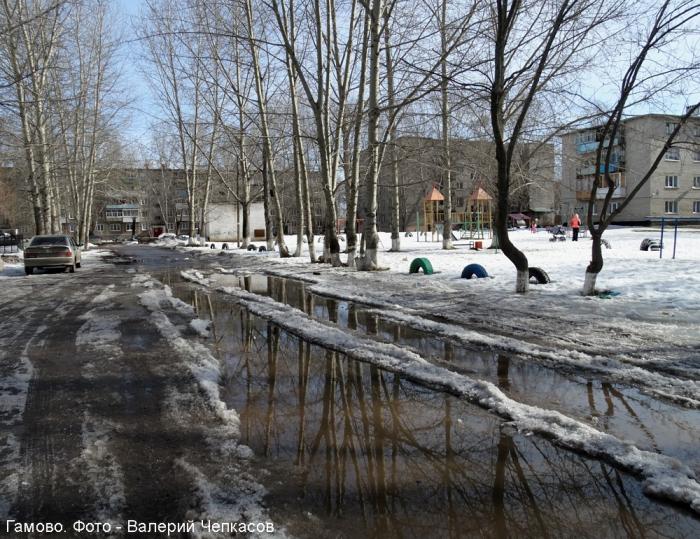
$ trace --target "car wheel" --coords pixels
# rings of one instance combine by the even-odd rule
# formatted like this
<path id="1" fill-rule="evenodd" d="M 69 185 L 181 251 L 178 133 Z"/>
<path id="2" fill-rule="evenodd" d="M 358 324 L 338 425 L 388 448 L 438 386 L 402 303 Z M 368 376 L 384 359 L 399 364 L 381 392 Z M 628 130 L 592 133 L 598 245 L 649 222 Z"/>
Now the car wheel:
<path id="1" fill-rule="evenodd" d="M 29 267 L 25 267 L 25 273 L 26 275 L 30 275 L 33 273 L 33 269 L 35 268 Z"/>
<path id="2" fill-rule="evenodd" d="M 81 262 L 76 262 L 75 267 L 77 268 L 81 268 Z"/>
<path id="3" fill-rule="evenodd" d="M 72 273 L 74 273 L 76 268 L 75 264 L 74 264 L 67 267 L 69 272 Z"/>

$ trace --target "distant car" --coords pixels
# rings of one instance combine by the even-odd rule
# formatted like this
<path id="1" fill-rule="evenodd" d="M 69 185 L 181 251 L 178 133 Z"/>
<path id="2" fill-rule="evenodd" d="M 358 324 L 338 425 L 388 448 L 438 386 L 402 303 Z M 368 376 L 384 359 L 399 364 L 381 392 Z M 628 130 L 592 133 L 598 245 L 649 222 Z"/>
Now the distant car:
<path id="1" fill-rule="evenodd" d="M 178 234 L 177 239 L 183 241 L 188 241 L 190 239 L 189 235 L 179 235 Z"/>
<path id="2" fill-rule="evenodd" d="M 65 235 L 40 235 L 32 238 L 30 243 L 24 252 L 24 259 L 25 273 L 28 275 L 32 274 L 35 268 L 65 267 L 72 273 L 81 266 L 81 251 L 80 246 L 76 244 L 72 237 Z"/>
<path id="3" fill-rule="evenodd" d="M 176 234 L 172 233 L 163 233 L 158 236 L 158 239 L 163 240 L 173 240 L 177 239 L 177 238 Z"/>

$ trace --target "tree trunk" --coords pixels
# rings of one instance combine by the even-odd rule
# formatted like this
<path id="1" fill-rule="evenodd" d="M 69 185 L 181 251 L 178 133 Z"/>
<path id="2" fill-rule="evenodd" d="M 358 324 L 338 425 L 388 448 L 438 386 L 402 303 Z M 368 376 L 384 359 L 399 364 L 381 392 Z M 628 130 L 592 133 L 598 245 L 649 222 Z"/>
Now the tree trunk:
<path id="1" fill-rule="evenodd" d="M 378 134 L 380 113 L 379 100 L 379 59 L 381 51 L 381 28 L 384 11 L 384 0 L 374 0 L 369 14 L 370 34 L 369 77 L 368 121 L 368 143 L 369 147 L 368 158 L 368 179 L 365 189 L 365 218 L 363 232 L 363 239 L 365 246 L 364 256 L 358 269 L 365 270 L 376 270 L 378 266 L 378 249 L 379 239 L 376 220 L 377 212 L 377 189 L 379 170 L 379 143 Z"/>
<path id="2" fill-rule="evenodd" d="M 442 0 L 440 28 L 441 40 L 441 100 L 442 132 L 443 154 L 444 152 L 445 181 L 443 187 L 445 198 L 443 207 L 444 211 L 443 236 L 442 245 L 444 249 L 448 250 L 454 248 L 452 240 L 452 208 L 451 161 L 449 109 L 448 94 L 447 52 L 447 39 L 446 16 L 447 0 Z"/>
<path id="3" fill-rule="evenodd" d="M 591 232 L 592 241 L 591 260 L 586 269 L 584 284 L 582 292 L 583 296 L 592 296 L 597 294 L 595 288 L 597 277 L 603 267 L 604 263 L 602 252 L 602 235 L 597 229 Z"/>
<path id="4" fill-rule="evenodd" d="M 266 95 L 263 87 L 262 74 L 259 63 L 258 52 L 259 45 L 253 34 L 253 25 L 251 0 L 246 0 L 245 4 L 248 38 L 250 44 L 256 91 L 261 132 L 263 140 L 263 151 L 264 183 L 266 183 L 266 197 L 269 197 L 268 204 L 274 206 L 267 211 L 268 218 L 274 218 L 276 240 L 279 248 L 279 253 L 282 258 L 289 257 L 289 252 L 284 239 L 284 230 L 281 205 L 278 197 L 272 147 L 267 118 L 266 101 Z M 269 233 L 271 221 L 267 223 L 268 233 L 268 249 L 272 250 L 274 246 L 274 240 Z"/>
<path id="5" fill-rule="evenodd" d="M 391 211 L 391 240 L 392 244 L 391 251 L 398 252 L 401 250 L 400 241 L 400 197 L 399 182 L 398 159 L 398 148 L 396 144 L 396 122 L 389 128 L 389 142 L 391 149 L 392 206 Z M 385 48 L 388 107 L 393 111 L 395 107 L 395 95 L 393 69 L 393 60 L 391 54 L 389 22 L 388 17 L 385 17 Z"/>

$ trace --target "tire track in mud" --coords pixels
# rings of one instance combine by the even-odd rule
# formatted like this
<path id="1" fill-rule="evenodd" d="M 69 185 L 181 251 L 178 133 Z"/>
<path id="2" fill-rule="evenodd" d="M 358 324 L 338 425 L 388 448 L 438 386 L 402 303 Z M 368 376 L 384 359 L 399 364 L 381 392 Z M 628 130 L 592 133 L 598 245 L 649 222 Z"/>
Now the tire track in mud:
<path id="1" fill-rule="evenodd" d="M 49 324 L 40 341 L 28 347 L 27 354 L 35 373 L 29 385 L 23 420 L 24 430 L 21 449 L 22 465 L 21 481 L 17 499 L 11 510 L 11 514 L 20 521 L 30 522 L 47 521 L 63 522 L 76 520 L 84 513 L 85 503 L 80 471 L 68 465 L 79 458 L 82 445 L 82 410 L 85 399 L 85 389 L 80 377 L 81 364 L 74 345 L 74 337 L 83 321 L 78 318 L 84 310 L 81 297 L 71 293 L 66 285 L 55 289 L 54 295 L 64 294 L 71 299 L 59 314 L 55 308 L 43 320 Z"/>
<path id="2" fill-rule="evenodd" d="M 35 348 L 41 348 L 46 339 L 46 321 L 66 312 L 72 302 L 64 297 L 65 292 L 61 286 L 46 289 L 42 295 L 34 297 L 30 305 L 26 305 L 25 301 L 29 296 L 33 296 L 36 290 L 35 285 L 19 284 L 13 288 L 22 287 L 28 289 L 25 294 L 13 297 L 4 307 L 0 325 L 0 332 L 4 337 L 0 339 L 0 371 L 3 377 L 0 389 L 0 406 L 3 427 L 0 433 L 0 484 L 2 488 L 0 494 L 0 516 L 7 516 L 12 506 L 16 503 L 18 491 L 23 482 L 29 484 L 21 477 L 22 463 L 27 458 L 22 446 L 29 430 L 26 425 L 27 410 L 37 398 L 33 394 L 37 373 L 30 354 Z"/>

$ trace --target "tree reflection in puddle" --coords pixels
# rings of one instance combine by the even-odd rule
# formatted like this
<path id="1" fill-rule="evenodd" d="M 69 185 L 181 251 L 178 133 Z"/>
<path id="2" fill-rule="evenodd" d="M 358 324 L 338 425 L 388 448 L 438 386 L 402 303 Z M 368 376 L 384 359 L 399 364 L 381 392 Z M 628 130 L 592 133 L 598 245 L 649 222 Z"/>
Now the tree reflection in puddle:
<path id="1" fill-rule="evenodd" d="M 698 536 L 698 521 L 683 511 L 660 504 L 644 496 L 637 480 L 603 463 L 560 449 L 541 438 L 518 433 L 498 418 L 463 401 L 416 385 L 396 375 L 300 340 L 231 303 L 214 299 L 213 304 L 201 297 L 196 300 L 201 315 L 211 312 L 217 337 L 215 348 L 226 368 L 222 391 L 228 405 L 240 413 L 242 442 L 250 446 L 258 457 L 257 465 L 271 472 L 265 481 L 269 491 L 268 501 L 273 517 L 297 536 L 396 537 L 513 537 Z M 361 319 L 368 334 L 380 332 L 381 322 L 372 316 L 361 316 L 351 304 L 346 311 L 347 326 L 358 327 Z M 496 357 L 496 382 L 506 392 L 513 382 L 509 357 Z M 308 313 L 316 309 L 314 296 L 286 289 L 287 298 L 295 294 L 300 309 Z M 607 386 L 602 414 L 607 413 L 614 398 L 623 401 Z M 330 320 L 340 315 L 337 302 L 324 302 Z M 446 361 L 455 354 L 449 347 L 443 351 Z M 402 338 L 400 330 L 391 337 Z"/>

